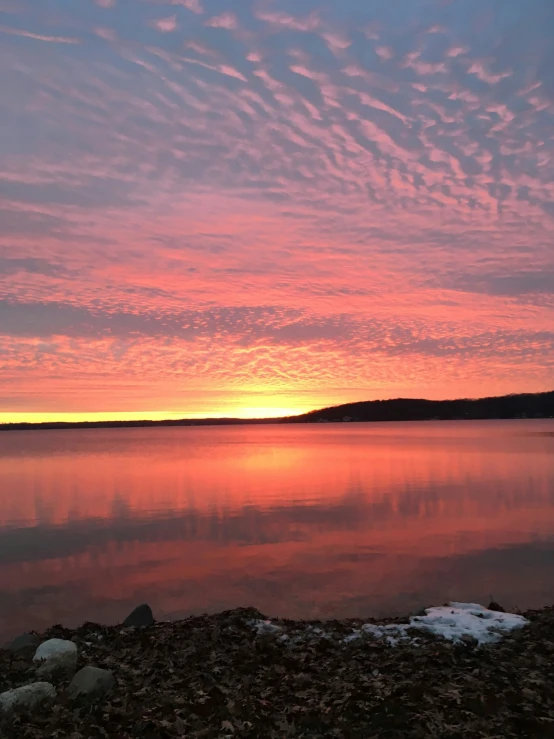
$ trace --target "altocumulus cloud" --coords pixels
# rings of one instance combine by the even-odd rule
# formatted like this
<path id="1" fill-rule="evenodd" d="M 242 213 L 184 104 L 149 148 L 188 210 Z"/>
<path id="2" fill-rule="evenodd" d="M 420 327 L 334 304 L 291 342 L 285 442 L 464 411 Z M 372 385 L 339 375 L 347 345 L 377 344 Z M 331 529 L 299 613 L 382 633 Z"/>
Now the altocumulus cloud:
<path id="1" fill-rule="evenodd" d="M 547 388 L 551 382 L 554 317 L 552 228 L 554 193 L 554 7 L 549 0 L 467 0 L 463 3 L 423 0 L 382 3 L 351 0 L 329 5 L 317 0 L 274 0 L 263 5 L 249 0 L 226 7 L 216 0 L 100 0 L 72 5 L 30 1 L 0 4 L 3 129 L 0 138 L 0 357 L 2 374 L 20 399 L 32 388 L 37 407 L 57 396 L 60 410 L 76 410 L 92 373 L 103 372 L 106 408 L 131 402 L 120 390 L 127 377 L 145 397 L 162 381 L 172 402 L 187 404 L 186 386 L 209 403 L 213 389 L 237 402 L 253 386 L 317 401 L 412 393 L 446 395 Z"/>

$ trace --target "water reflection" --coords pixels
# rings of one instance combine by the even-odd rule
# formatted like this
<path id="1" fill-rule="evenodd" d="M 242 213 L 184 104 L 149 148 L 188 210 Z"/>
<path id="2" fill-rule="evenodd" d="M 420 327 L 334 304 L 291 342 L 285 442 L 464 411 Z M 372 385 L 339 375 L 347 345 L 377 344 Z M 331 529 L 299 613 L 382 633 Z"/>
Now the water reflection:
<path id="1" fill-rule="evenodd" d="M 73 625 L 86 619 L 116 622 L 137 602 L 149 601 L 159 616 L 168 617 L 251 604 L 268 613 L 295 617 L 342 616 L 393 613 L 448 599 L 485 600 L 491 595 L 509 605 L 532 606 L 554 602 L 552 559 L 554 536 L 554 426 L 550 421 L 501 422 L 112 430 L 102 431 L 4 432 L 0 437 L 0 631 L 3 635 L 28 627 L 41 628 L 57 621 Z"/>

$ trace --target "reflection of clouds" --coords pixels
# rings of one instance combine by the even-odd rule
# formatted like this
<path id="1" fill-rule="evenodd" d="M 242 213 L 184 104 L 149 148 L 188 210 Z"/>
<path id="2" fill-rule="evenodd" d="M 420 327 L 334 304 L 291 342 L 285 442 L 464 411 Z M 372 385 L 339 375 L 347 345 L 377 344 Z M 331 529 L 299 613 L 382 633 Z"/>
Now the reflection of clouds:
<path id="1" fill-rule="evenodd" d="M 56 333 L 59 347 L 73 341 L 77 359 L 67 381 L 66 408 L 73 408 L 97 362 L 102 362 L 109 398 L 121 399 L 117 377 L 131 372 L 118 353 L 94 343 L 86 316 L 97 312 L 107 343 L 125 313 L 137 316 L 135 363 L 143 353 L 142 389 L 162 377 L 171 398 L 184 377 L 206 376 L 238 396 L 245 384 L 243 375 L 288 391 L 301 378 L 323 378 L 325 387 L 374 388 L 376 393 L 423 392 L 431 375 L 445 378 L 439 395 L 548 386 L 552 368 L 551 218 L 554 195 L 552 155 L 554 69 L 550 39 L 554 21 L 550 3 L 506 1 L 500 14 L 492 0 L 465 3 L 464 12 L 433 0 L 372 8 L 357 0 L 331 8 L 310 1 L 299 9 L 286 0 L 262 7 L 247 1 L 226 12 L 213 0 L 136 1 L 131 19 L 126 4 L 106 0 L 53 15 L 37 0 L 28 0 L 33 13 L 14 11 L 3 21 L 1 58 L 5 87 L 0 189 L 3 201 L 0 265 L 17 258 L 22 269 L 10 268 L 0 288 L 24 324 L 30 305 L 45 315 L 35 339 Z M 38 366 L 33 346 L 14 344 L 9 330 L 0 328 L 10 376 L 19 378 L 21 395 L 47 374 L 53 381 L 42 386 L 46 404 L 55 396 L 56 361 Z M 167 345 L 167 322 L 184 313 L 201 322 L 206 310 L 221 319 L 200 332 L 190 365 L 178 331 Z M 80 313 L 68 329 L 59 323 L 59 304 L 68 300 L 66 276 L 56 264 L 79 276 L 69 300 Z M 267 311 L 297 310 L 298 323 L 260 329 L 254 322 Z M 229 328 L 220 312 L 251 310 L 253 325 L 239 319 Z M 392 327 L 408 325 L 408 340 L 397 343 Z M 408 353 L 415 358 L 408 373 L 396 358 Z M 449 325 L 442 323 L 444 305 L 449 305 Z M 221 361 L 209 361 L 215 345 Z M 309 385 L 322 397 L 315 379 Z"/>
<path id="2" fill-rule="evenodd" d="M 5 432 L 0 439 L 0 479 L 2 487 L 0 546 L 0 591 L 8 595 L 0 604 L 0 618 L 6 630 L 49 626 L 52 622 L 118 621 L 138 602 L 149 601 L 160 618 L 252 604 L 271 615 L 328 617 L 396 613 L 451 599 L 485 601 L 491 594 L 506 605 L 539 606 L 552 601 L 550 562 L 554 529 L 554 467 L 550 421 L 353 425 L 349 426 L 163 429 L 28 433 L 23 447 L 21 434 Z"/>
<path id="3" fill-rule="evenodd" d="M 506 515 L 509 522 L 517 521 L 517 513 L 535 505 L 549 517 L 554 500 L 554 490 L 536 483 L 528 487 L 517 481 L 510 489 L 504 482 L 500 491 L 490 481 L 468 480 L 432 481 L 420 481 L 406 482 L 392 490 L 372 492 L 363 488 L 354 494 L 347 493 L 330 502 L 286 503 L 262 507 L 253 504 L 235 509 L 220 507 L 211 509 L 206 506 L 186 511 L 173 511 L 169 517 L 147 510 L 134 512 L 132 503 L 125 495 L 115 492 L 106 518 L 84 518 L 76 511 L 67 510 L 67 524 L 53 525 L 53 511 L 41 495 L 33 499 L 39 524 L 28 528 L 10 528 L 2 530 L 2 563 L 9 564 L 82 556 L 92 549 L 104 547 L 108 541 L 135 545 L 157 542 L 208 543 L 217 546 L 240 546 L 284 545 L 291 542 L 311 542 L 323 533 L 356 533 L 371 536 L 372 532 L 394 531 L 405 527 L 418 539 L 417 527 L 428 527 L 436 533 L 443 527 L 469 526 L 480 546 L 488 517 L 498 516 L 498 523 L 491 525 L 492 535 L 502 541 L 502 516 Z M 468 542 L 461 547 L 472 549 L 471 535 Z M 534 535 L 529 531 L 521 531 L 523 537 Z M 513 532 L 507 531 L 508 544 Z M 343 545 L 349 547 L 347 537 Z"/>
<path id="4" fill-rule="evenodd" d="M 350 531 L 339 539 L 319 534 L 307 543 L 297 538 L 277 543 L 269 536 L 247 545 L 242 541 L 226 546 L 214 541 L 208 546 L 190 546 L 180 539 L 169 541 L 106 541 L 103 546 L 91 545 L 87 552 L 18 563 L 2 563 L 2 590 L 10 595 L 0 605 L 4 634 L 17 630 L 23 621 L 27 628 L 44 628 L 56 622 L 76 625 L 91 618 L 100 622 L 117 622 L 139 601 L 150 601 L 159 617 L 173 617 L 252 604 L 271 615 L 298 617 L 348 617 L 399 613 L 461 597 L 484 603 L 491 595 L 508 606 L 539 607 L 553 600 L 550 571 L 552 547 L 547 541 L 537 543 L 523 533 L 498 536 L 461 534 L 459 542 L 452 534 L 444 537 L 438 550 L 425 550 L 426 539 L 420 534 L 414 542 L 401 530 L 395 546 L 387 548 L 377 536 L 367 547 L 368 531 L 355 538 Z"/>

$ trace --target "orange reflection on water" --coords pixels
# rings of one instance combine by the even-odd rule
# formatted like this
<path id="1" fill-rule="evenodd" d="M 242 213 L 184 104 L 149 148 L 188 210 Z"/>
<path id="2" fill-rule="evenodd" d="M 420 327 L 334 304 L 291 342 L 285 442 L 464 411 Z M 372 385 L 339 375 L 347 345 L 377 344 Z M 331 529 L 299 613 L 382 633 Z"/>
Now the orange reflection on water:
<path id="1" fill-rule="evenodd" d="M 161 617 L 252 604 L 269 613 L 289 616 L 360 615 L 398 611 L 450 598 L 482 600 L 492 595 L 511 604 L 532 605 L 554 598 L 550 566 L 554 526 L 554 438 L 539 435 L 552 422 L 461 423 L 457 424 L 402 424 L 194 429 L 152 429 L 100 431 L 10 433 L 0 437 L 0 483 L 4 492 L 0 507 L 0 589 L 9 595 L 0 608 L 4 632 L 13 624 L 118 620 L 136 602 L 148 600 Z"/>

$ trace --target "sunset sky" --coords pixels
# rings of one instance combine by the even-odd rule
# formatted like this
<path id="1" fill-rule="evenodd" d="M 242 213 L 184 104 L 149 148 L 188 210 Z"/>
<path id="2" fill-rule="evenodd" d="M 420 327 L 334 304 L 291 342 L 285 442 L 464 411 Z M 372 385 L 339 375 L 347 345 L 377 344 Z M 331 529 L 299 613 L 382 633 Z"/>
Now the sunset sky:
<path id="1" fill-rule="evenodd" d="M 347 401 L 404 396 L 440 398 L 554 389 L 554 0 L 0 0 L 0 421 L 187 416 L 279 415 Z"/>

